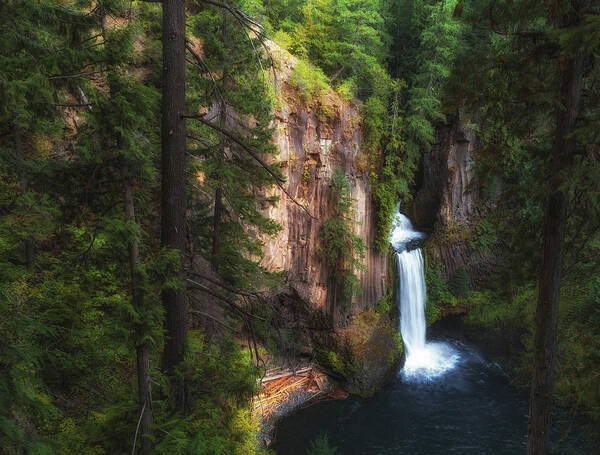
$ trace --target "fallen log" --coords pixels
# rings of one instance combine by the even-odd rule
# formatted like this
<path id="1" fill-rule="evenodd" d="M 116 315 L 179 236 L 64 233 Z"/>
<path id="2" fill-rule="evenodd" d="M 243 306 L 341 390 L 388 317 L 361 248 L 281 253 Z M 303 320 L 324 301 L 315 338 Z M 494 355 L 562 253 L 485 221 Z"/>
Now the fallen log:
<path id="1" fill-rule="evenodd" d="M 275 380 L 281 378 L 285 377 L 298 375 L 304 373 L 305 373 L 313 369 L 312 367 L 307 367 L 295 371 L 289 370 L 286 371 L 272 376 L 266 376 L 259 382 L 263 383 Z"/>

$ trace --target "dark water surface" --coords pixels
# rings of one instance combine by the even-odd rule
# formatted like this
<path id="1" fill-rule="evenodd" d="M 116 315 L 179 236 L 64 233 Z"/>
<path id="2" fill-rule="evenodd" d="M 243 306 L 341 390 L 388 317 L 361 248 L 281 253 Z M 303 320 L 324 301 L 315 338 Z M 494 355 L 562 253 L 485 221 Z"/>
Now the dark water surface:
<path id="1" fill-rule="evenodd" d="M 410 455 L 463 454 L 524 454 L 527 428 L 528 398 L 527 391 L 517 389 L 510 385 L 508 377 L 498 365 L 486 362 L 472 347 L 456 341 L 448 341 L 461 356 L 455 368 L 430 382 L 406 382 L 399 374 L 393 382 L 370 399 L 350 398 L 343 401 L 326 401 L 302 410 L 282 421 L 278 426 L 274 448 L 278 455 L 305 455 L 311 441 L 323 434 L 327 434 L 330 445 L 336 447 L 338 455 L 370 455 L 405 454 Z M 574 454 L 592 454 L 591 450 L 583 450 L 584 444 L 571 430 L 568 437 L 557 430 L 553 438 L 559 445 L 555 453 Z"/>

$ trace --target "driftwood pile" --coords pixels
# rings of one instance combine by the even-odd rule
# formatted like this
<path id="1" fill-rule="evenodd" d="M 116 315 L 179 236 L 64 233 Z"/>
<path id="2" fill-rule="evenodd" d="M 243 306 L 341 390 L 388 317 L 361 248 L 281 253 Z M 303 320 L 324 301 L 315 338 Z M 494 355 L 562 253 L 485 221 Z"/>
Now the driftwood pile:
<path id="1" fill-rule="evenodd" d="M 330 382 L 328 377 L 323 373 L 311 367 L 294 370 L 274 370 L 267 372 L 267 375 L 260 381 L 263 388 L 262 392 L 255 398 L 253 406 L 253 413 L 260 415 L 263 419 L 267 419 L 281 410 L 281 408 L 305 404 L 328 393 L 330 388 Z"/>

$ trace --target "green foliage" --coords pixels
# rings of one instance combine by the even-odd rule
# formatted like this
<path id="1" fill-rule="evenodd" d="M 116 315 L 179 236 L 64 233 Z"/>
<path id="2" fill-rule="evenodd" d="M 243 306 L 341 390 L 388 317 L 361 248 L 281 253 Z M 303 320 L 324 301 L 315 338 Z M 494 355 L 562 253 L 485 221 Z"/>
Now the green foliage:
<path id="1" fill-rule="evenodd" d="M 456 298 L 451 291 L 449 283 L 443 278 L 440 266 L 434 261 L 428 261 L 426 265 L 424 273 L 427 291 L 427 300 L 425 310 L 427 324 L 430 325 L 441 317 L 442 313 L 445 309 L 451 308 L 456 306 L 457 302 Z"/>
<path id="2" fill-rule="evenodd" d="M 294 70 L 288 81 L 297 91 L 302 100 L 308 104 L 312 103 L 315 98 L 319 98 L 328 90 L 329 86 L 326 76 L 321 69 L 302 60 L 301 60 L 294 66 Z"/>
<path id="3" fill-rule="evenodd" d="M 157 423 L 166 436 L 160 440 L 155 449 L 157 454 L 167 454 L 178 453 L 200 455 L 209 455 L 223 453 L 236 455 L 257 454 L 261 453 L 256 436 L 258 422 L 250 414 L 250 401 L 257 388 L 255 369 L 250 359 L 239 347 L 239 343 L 231 338 L 225 338 L 219 342 L 206 342 L 201 333 L 191 332 L 189 351 L 179 373 L 186 378 L 187 392 L 189 396 L 189 410 L 185 416 L 176 416 Z"/>
<path id="4" fill-rule="evenodd" d="M 333 351 L 326 351 L 323 358 L 324 364 L 328 366 L 333 372 L 345 377 L 350 373 L 346 364 L 342 361 L 337 353 Z"/>
<path id="5" fill-rule="evenodd" d="M 564 406 L 578 408 L 592 427 L 600 421 L 600 398 L 595 382 L 596 368 L 600 344 L 598 299 L 600 295 L 600 280 L 597 276 L 589 275 L 589 268 L 582 268 L 567 277 L 561 292 L 558 332 L 557 364 L 554 395 L 556 400 Z M 519 345 L 510 347 L 516 358 L 518 381 L 525 384 L 530 380 L 530 371 L 533 359 L 534 320 L 537 295 L 536 286 L 529 285 L 512 289 L 510 293 L 489 291 L 469 294 L 472 307 L 464 318 L 468 323 L 486 331 L 491 331 L 501 335 L 508 342 L 518 339 Z"/>
<path id="6" fill-rule="evenodd" d="M 264 209 L 277 203 L 278 199 L 268 195 L 268 187 L 274 183 L 273 178 L 247 151 L 236 142 L 207 126 L 190 122 L 187 129 L 194 138 L 190 143 L 191 165 L 190 173 L 200 177 L 193 181 L 188 199 L 192 213 L 190 224 L 195 249 L 207 259 L 226 282 L 244 288 L 251 288 L 259 283 L 270 284 L 277 282 L 277 277 L 267 272 L 260 264 L 263 253 L 261 238 L 277 234 L 281 228 L 275 221 L 264 215 Z M 260 44 L 257 39 L 250 39 L 230 14 L 215 6 L 202 5 L 197 13 L 190 18 L 191 34 L 201 40 L 203 57 L 188 68 L 188 98 L 190 111 L 200 111 L 207 106 L 214 106 L 217 123 L 245 144 L 266 162 L 272 162 L 278 151 L 272 142 L 273 94 L 266 71 L 270 62 L 258 51 Z M 256 2 L 232 2 L 249 11 L 260 6 Z M 282 177 L 279 167 L 273 164 L 269 169 L 276 175 Z M 213 75 L 207 78 L 206 69 Z"/>
<path id="7" fill-rule="evenodd" d="M 593 427 L 600 423 L 600 394 L 597 387 L 597 366 L 600 359 L 599 355 L 600 345 L 600 282 L 600 277 L 589 278 L 575 275 L 561 291 L 561 306 L 559 318 L 559 343 L 558 352 L 559 366 L 557 370 L 555 389 L 555 396 L 562 405 L 579 407 L 590 423 L 590 434 L 594 435 Z"/>
<path id="8" fill-rule="evenodd" d="M 476 305 L 470 310 L 466 317 L 467 321 L 480 324 L 487 328 L 492 328 L 512 324 L 524 331 L 532 322 L 532 317 L 535 306 L 536 288 L 529 286 L 527 287 L 520 287 L 511 291 L 512 296 L 501 296 L 494 293 L 487 293 L 485 298 L 478 300 Z M 499 303 L 500 298 L 507 300 L 502 304 Z"/>
<path id="9" fill-rule="evenodd" d="M 498 243 L 498 235 L 495 227 L 490 219 L 483 219 L 476 223 L 469 238 L 469 245 L 475 250 L 484 253 L 491 253 L 492 247 Z"/>
<path id="10" fill-rule="evenodd" d="M 394 304 L 393 297 L 391 293 L 387 293 L 381 297 L 377 302 L 374 307 L 375 311 L 379 314 L 389 314 L 392 310 Z"/>
<path id="11" fill-rule="evenodd" d="M 366 132 L 366 144 L 371 156 L 371 168 L 370 179 L 373 186 L 373 200 L 377 213 L 377 228 L 376 247 L 380 252 L 388 249 L 388 237 L 395 207 L 398 201 L 408 202 L 411 197 L 410 191 L 422 154 L 430 150 L 435 138 L 435 124 L 445 119 L 442 105 L 444 83 L 448 79 L 459 43 L 460 23 L 452 16 L 456 1 L 416 2 L 412 0 L 400 0 L 387 3 L 387 29 L 395 35 L 389 51 L 391 56 L 390 75 L 378 76 L 378 88 L 372 96 L 368 98 L 362 111 Z"/>
<path id="12" fill-rule="evenodd" d="M 385 71 L 382 65 L 385 54 L 385 40 L 386 35 L 384 19 L 381 14 L 382 4 L 380 0 L 343 1 L 322 0 L 307 2 L 290 2 L 283 0 L 265 0 L 265 4 L 269 23 L 276 31 L 275 36 L 294 54 L 320 68 L 331 82 L 345 87 L 344 91 L 348 94 L 348 87 L 353 85 L 352 96 L 361 96 L 377 87 L 376 77 Z"/>
<path id="13" fill-rule="evenodd" d="M 400 76 L 408 82 L 408 97 L 406 101 L 406 123 L 407 147 L 427 150 L 434 139 L 434 122 L 445 119 L 442 109 L 442 88 L 445 80 L 449 77 L 460 40 L 461 23 L 452 15 L 458 1 L 437 1 L 419 2 L 412 0 L 402 0 L 397 3 L 397 15 L 396 19 L 400 34 L 395 44 L 397 51 L 393 54 Z M 408 41 L 408 49 L 403 48 L 402 42 Z"/>
<path id="14" fill-rule="evenodd" d="M 312 441 L 308 451 L 306 455 L 335 455 L 338 453 L 336 448 L 330 446 L 327 435 L 323 435 Z"/>
<path id="15" fill-rule="evenodd" d="M 378 250 L 384 252 L 389 248 L 388 239 L 395 210 L 399 201 L 408 202 L 411 197 L 408 186 L 413 182 L 419 159 L 419 155 L 406 148 L 406 139 L 404 133 L 404 122 L 401 95 L 407 85 L 402 81 L 392 81 L 390 85 L 390 90 L 387 96 L 383 98 L 374 96 L 370 97 L 362 110 L 367 134 L 366 148 L 369 148 L 372 160 L 370 179 L 373 188 L 372 197 L 376 210 L 376 236 L 375 245 Z"/>
<path id="16" fill-rule="evenodd" d="M 456 271 L 454 276 L 450 282 L 448 287 L 454 296 L 458 297 L 465 296 L 469 290 L 470 286 L 470 279 L 469 275 L 467 271 L 464 267 L 458 267 Z"/>
<path id="17" fill-rule="evenodd" d="M 488 252 L 494 247 L 501 245 L 504 266 L 499 269 L 498 289 L 491 298 L 478 303 L 469 313 L 469 317 L 499 332 L 517 333 L 519 342 L 520 380 L 528 380 L 533 362 L 534 310 L 538 296 L 535 284 L 539 278 L 546 208 L 551 187 L 558 182 L 569 199 L 562 274 L 557 343 L 556 397 L 558 401 L 591 416 L 593 425 L 598 423 L 598 394 L 590 386 L 589 364 L 599 361 L 592 353 L 596 349 L 597 331 L 587 322 L 596 316 L 591 309 L 598 266 L 598 187 L 594 183 L 600 175 L 597 158 L 592 158 L 586 151 L 597 147 L 599 114 L 598 105 L 598 58 L 592 47 L 598 48 L 600 37 L 597 31 L 590 32 L 599 17 L 597 7 L 577 11 L 578 5 L 558 2 L 551 5 L 526 1 L 492 2 L 485 0 L 461 1 L 457 15 L 462 22 L 463 38 L 445 92 L 452 106 L 460 107 L 463 118 L 468 118 L 479 138 L 477 157 L 478 180 L 498 210 L 476 226 L 471 246 L 478 251 Z M 575 76 L 564 72 L 579 47 L 586 62 L 580 71 L 582 79 L 579 113 L 570 132 L 560 120 L 565 104 L 565 81 Z M 552 168 L 552 156 L 566 136 L 573 139 L 572 160 L 567 160 L 559 172 Z M 489 26 L 489 14 L 493 10 L 494 26 Z M 576 12 L 573 19 L 566 11 L 567 7 Z"/>
<path id="18" fill-rule="evenodd" d="M 597 88 L 598 62 L 586 49 L 598 44 L 598 34 L 582 31 L 597 21 L 597 11 L 586 11 L 581 27 L 557 25 L 556 19 L 544 5 L 518 1 L 495 9 L 497 21 L 491 30 L 483 17 L 489 9 L 490 1 L 472 0 L 461 4 L 460 16 L 462 24 L 463 44 L 458 50 L 453 70 L 445 91 L 449 102 L 464 109 L 463 117 L 469 119 L 480 140 L 477 159 L 478 177 L 486 191 L 491 194 L 502 209 L 489 221 L 493 227 L 482 225 L 472 245 L 485 251 L 496 236 L 502 244 L 508 266 L 503 271 L 505 278 L 519 283 L 531 281 L 537 278 L 544 211 L 550 184 L 554 178 L 549 159 L 555 138 L 562 86 L 560 60 L 573 54 L 573 43 L 581 43 L 590 60 L 583 70 L 583 78 L 580 119 L 573 133 L 578 151 L 583 151 L 598 140 L 582 132 L 599 123 L 597 104 L 590 100 L 597 98 Z M 566 236 L 573 243 L 581 243 L 580 248 L 567 249 L 565 260 L 570 263 L 578 262 L 578 258 L 570 257 L 573 251 L 585 251 L 595 237 L 596 221 L 600 216 L 597 205 L 597 188 L 588 184 L 599 176 L 600 167 L 584 153 L 577 152 L 566 173 L 565 190 L 569 193 L 570 213 Z M 510 32 L 515 27 L 535 30 L 535 39 Z M 551 48 L 557 50 L 551 59 L 541 50 Z M 476 75 L 465 68 L 475 64 L 478 70 Z"/>
<path id="19" fill-rule="evenodd" d="M 342 170 L 337 168 L 332 178 L 333 216 L 324 222 L 321 228 L 321 252 L 326 262 L 333 270 L 333 277 L 336 284 L 341 290 L 340 301 L 347 309 L 351 303 L 352 296 L 362 292 L 359 279 L 354 270 L 366 270 L 362 260 L 365 255 L 365 246 L 362 238 L 354 233 L 354 219 L 355 213 L 353 206 L 355 200 L 351 195 L 351 187 L 349 182 Z"/>

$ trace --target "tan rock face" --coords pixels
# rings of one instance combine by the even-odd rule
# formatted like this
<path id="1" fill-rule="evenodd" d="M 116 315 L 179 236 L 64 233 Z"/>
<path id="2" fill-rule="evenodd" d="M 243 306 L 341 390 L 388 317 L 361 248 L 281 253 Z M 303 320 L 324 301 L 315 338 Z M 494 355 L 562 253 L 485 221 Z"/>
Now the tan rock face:
<path id="1" fill-rule="evenodd" d="M 387 276 L 387 256 L 376 253 L 371 247 L 375 236 L 374 219 L 369 182 L 366 174 L 357 169 L 356 163 L 360 150 L 362 137 L 358 108 L 333 93 L 326 94 L 311 105 L 301 102 L 286 81 L 290 71 L 284 71 L 279 82 L 283 100 L 282 106 L 276 113 L 274 139 L 280 151 L 278 158 L 287 177 L 286 188 L 316 219 L 312 218 L 275 186 L 271 191 L 280 198 L 279 204 L 266 210 L 266 214 L 281 224 L 282 229 L 278 236 L 265 239 L 263 266 L 274 272 L 286 271 L 285 284 L 294 291 L 310 308 L 327 310 L 331 302 L 330 277 L 331 273 L 320 254 L 320 230 L 322 223 L 332 215 L 331 178 L 337 167 L 342 169 L 353 186 L 352 194 L 356 201 L 356 230 L 368 246 L 364 262 L 368 269 L 360 274 L 363 294 L 354 298 L 354 310 L 361 309 L 376 302 L 384 293 Z M 287 60 L 284 65 L 294 65 L 294 60 Z M 322 108 L 323 103 L 327 105 L 327 109 Z"/>

